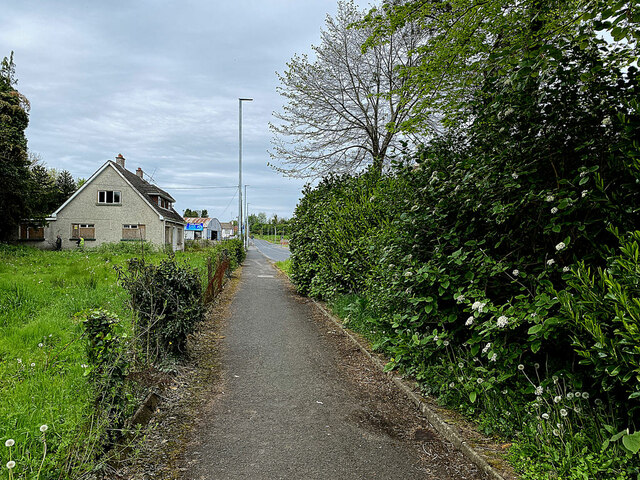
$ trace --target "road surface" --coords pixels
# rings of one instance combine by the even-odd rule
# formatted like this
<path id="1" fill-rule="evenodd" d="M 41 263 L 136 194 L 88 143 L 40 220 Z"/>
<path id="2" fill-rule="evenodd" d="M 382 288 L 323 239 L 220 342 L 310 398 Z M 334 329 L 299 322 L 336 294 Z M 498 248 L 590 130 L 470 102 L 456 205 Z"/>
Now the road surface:
<path id="1" fill-rule="evenodd" d="M 273 261 L 284 261 L 288 259 L 291 254 L 288 247 L 274 244 L 264 240 L 256 239 L 250 240 L 256 248 L 264 255 Z"/>
<path id="2" fill-rule="evenodd" d="M 295 294 L 275 268 L 256 249 L 250 248 L 242 270 L 240 283 L 230 308 L 230 314 L 223 331 L 222 365 L 224 390 L 203 411 L 203 421 L 195 433 L 198 438 L 185 479 L 192 480 L 259 479 L 439 479 L 483 478 L 472 466 L 452 473 L 450 467 L 461 463 L 459 453 L 437 440 L 419 447 L 393 433 L 394 429 L 377 407 L 384 402 L 383 395 L 376 393 L 363 394 L 352 379 L 363 370 L 357 363 L 354 372 L 347 374 L 344 366 L 358 355 L 352 344 L 340 348 L 334 339 L 339 332 L 331 331 L 326 320 L 311 303 Z M 432 456 L 435 466 L 427 463 L 421 453 L 434 448 L 439 450 Z M 417 416 L 415 408 L 395 415 L 401 419 Z M 393 412 L 403 402 L 401 398 L 388 403 Z M 369 370 L 364 383 L 375 383 Z"/>

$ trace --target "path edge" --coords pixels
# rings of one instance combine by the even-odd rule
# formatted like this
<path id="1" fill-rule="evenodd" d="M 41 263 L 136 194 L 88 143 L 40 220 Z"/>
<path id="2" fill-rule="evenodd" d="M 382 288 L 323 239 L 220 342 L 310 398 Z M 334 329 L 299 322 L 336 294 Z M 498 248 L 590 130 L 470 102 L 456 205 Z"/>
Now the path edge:
<path id="1" fill-rule="evenodd" d="M 505 480 L 505 478 L 492 467 L 483 456 L 475 450 L 437 413 L 430 408 L 421 395 L 417 394 L 409 383 L 402 378 L 388 373 L 395 385 L 406 394 L 409 399 L 416 405 L 438 433 L 457 448 L 464 456 L 489 476 L 492 480 Z M 364 344 L 343 326 L 342 322 L 323 305 L 315 299 L 311 298 L 316 307 L 342 331 L 376 366 L 380 371 L 384 371 L 384 364 L 375 356 L 374 356 Z"/>

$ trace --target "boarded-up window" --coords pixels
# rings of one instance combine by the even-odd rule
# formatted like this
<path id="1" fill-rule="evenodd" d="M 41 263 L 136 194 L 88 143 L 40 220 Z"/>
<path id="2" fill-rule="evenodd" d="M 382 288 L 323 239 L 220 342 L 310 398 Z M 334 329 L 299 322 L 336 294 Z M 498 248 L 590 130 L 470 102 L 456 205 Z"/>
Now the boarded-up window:
<path id="1" fill-rule="evenodd" d="M 20 240 L 44 240 L 44 227 L 33 226 L 22 224 L 20 227 Z"/>
<path id="2" fill-rule="evenodd" d="M 95 239 L 95 225 L 91 224 L 72 224 L 72 238 L 79 238 L 81 237 L 85 239 Z"/>
<path id="3" fill-rule="evenodd" d="M 166 227 L 165 228 L 165 244 L 173 244 L 173 228 L 168 226 Z"/>
<path id="4" fill-rule="evenodd" d="M 145 225 L 133 224 L 124 224 L 122 231 L 122 240 L 146 240 L 146 229 Z"/>
<path id="5" fill-rule="evenodd" d="M 178 228 L 177 233 L 177 245 L 182 245 L 183 237 L 184 233 L 182 228 Z"/>

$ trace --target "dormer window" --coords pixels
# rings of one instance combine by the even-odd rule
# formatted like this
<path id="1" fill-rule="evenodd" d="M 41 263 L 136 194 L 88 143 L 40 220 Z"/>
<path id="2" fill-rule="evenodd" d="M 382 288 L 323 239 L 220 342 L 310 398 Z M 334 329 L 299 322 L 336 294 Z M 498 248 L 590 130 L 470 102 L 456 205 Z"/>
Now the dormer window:
<path id="1" fill-rule="evenodd" d="M 121 204 L 121 191 L 104 191 L 100 190 L 98 193 L 98 204 Z"/>
<path id="2" fill-rule="evenodd" d="M 167 209 L 171 209 L 172 205 L 170 201 L 166 200 L 166 199 L 161 197 L 157 197 L 157 204 L 162 208 Z"/>

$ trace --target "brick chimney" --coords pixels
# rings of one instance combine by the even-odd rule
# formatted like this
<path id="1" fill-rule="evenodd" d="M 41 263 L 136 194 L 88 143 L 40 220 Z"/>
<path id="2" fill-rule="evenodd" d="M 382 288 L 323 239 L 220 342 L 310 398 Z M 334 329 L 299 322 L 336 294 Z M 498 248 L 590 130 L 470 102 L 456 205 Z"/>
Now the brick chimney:
<path id="1" fill-rule="evenodd" d="M 136 175 L 141 179 L 143 179 L 143 172 L 141 168 L 139 166 L 136 171 Z"/>
<path id="2" fill-rule="evenodd" d="M 118 156 L 116 156 L 116 164 L 122 167 L 123 168 L 125 168 L 125 158 L 121 155 L 123 154 L 118 154 Z"/>

